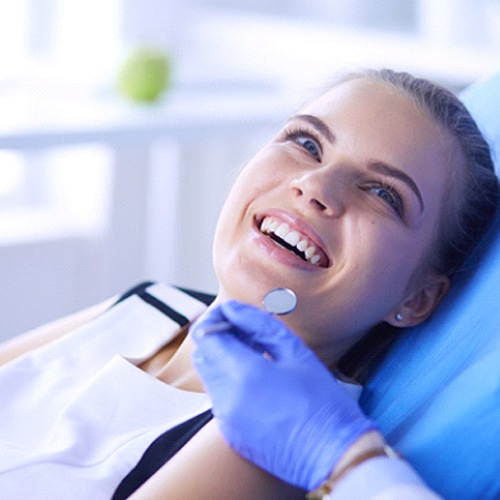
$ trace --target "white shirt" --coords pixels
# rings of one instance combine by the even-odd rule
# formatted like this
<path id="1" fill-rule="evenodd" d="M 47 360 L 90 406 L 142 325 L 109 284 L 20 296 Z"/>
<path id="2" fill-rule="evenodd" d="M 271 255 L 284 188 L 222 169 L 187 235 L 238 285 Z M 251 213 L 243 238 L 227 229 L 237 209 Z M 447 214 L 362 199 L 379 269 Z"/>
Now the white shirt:
<path id="1" fill-rule="evenodd" d="M 0 497 L 10 500 L 109 499 L 122 479 L 137 463 L 148 446 L 165 431 L 209 409 L 211 405 L 207 395 L 176 389 L 142 371 L 132 363 L 145 359 L 174 337 L 180 325 L 137 296 L 132 296 L 115 306 L 91 323 L 62 338 L 12 361 L 0 369 Z M 189 320 L 206 310 L 205 305 L 180 291 L 164 285 L 154 285 L 147 290 L 156 299 L 171 304 Z"/>

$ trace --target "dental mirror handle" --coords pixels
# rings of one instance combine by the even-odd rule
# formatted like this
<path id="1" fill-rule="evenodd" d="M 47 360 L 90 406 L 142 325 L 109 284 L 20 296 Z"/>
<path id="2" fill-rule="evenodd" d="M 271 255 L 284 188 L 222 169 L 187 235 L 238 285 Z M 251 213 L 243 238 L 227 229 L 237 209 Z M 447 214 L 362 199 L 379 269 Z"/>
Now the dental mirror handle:
<path id="1" fill-rule="evenodd" d="M 285 315 L 290 313 L 296 308 L 297 302 L 296 294 L 289 288 L 275 288 L 266 293 L 263 298 L 262 303 L 265 309 L 270 313 L 274 315 Z M 224 321 L 212 325 L 208 328 L 204 329 L 202 335 L 206 335 L 215 332 L 222 332 L 231 328 L 231 324 Z"/>

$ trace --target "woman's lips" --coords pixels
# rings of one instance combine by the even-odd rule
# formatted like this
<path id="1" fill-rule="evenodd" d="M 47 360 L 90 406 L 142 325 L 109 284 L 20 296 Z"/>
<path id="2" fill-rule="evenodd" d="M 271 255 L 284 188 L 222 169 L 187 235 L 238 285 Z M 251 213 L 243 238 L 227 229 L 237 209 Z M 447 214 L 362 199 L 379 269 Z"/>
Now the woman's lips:
<path id="1" fill-rule="evenodd" d="M 270 238 L 277 244 L 294 254 L 305 262 L 314 266 L 325 268 L 330 266 L 330 260 L 322 247 L 307 234 L 290 220 L 285 220 L 277 214 L 268 214 L 256 218 L 255 223 L 260 232 Z"/>

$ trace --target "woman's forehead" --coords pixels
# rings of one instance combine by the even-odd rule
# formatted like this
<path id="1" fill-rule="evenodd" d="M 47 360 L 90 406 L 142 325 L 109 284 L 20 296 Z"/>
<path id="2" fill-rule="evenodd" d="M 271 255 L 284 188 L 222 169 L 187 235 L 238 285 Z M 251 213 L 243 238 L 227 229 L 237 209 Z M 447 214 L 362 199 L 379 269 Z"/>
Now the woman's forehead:
<path id="1" fill-rule="evenodd" d="M 372 113 L 374 109 L 384 109 L 405 108 L 419 114 L 423 114 L 412 98 L 402 90 L 400 90 L 384 82 L 369 78 L 364 77 L 345 81 L 335 85 L 315 99 L 306 104 L 301 111 L 313 113 L 325 117 L 330 114 L 344 111 L 368 114 Z"/>

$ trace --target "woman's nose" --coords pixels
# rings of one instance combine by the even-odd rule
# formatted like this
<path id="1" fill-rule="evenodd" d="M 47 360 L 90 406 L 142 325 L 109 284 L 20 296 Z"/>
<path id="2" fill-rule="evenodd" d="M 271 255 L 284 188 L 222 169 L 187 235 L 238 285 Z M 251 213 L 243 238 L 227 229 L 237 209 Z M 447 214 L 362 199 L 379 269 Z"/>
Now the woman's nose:
<path id="1" fill-rule="evenodd" d="M 328 217 L 337 217 L 343 214 L 345 210 L 345 181 L 329 167 L 324 167 L 303 174 L 291 180 L 290 184 L 290 188 L 296 202 L 301 204 L 304 209 L 314 210 Z"/>

